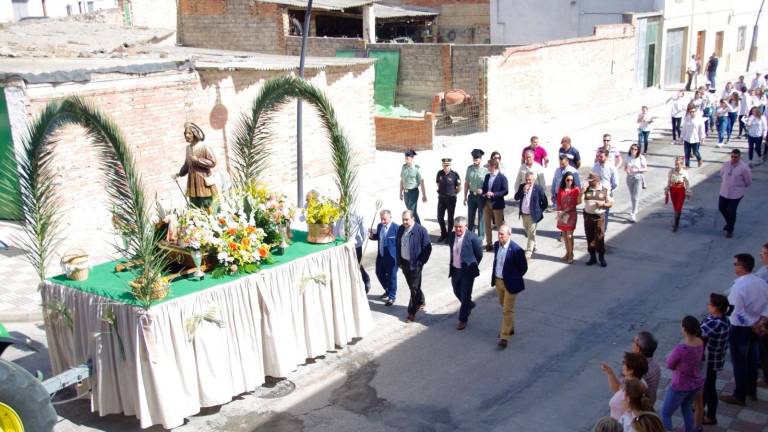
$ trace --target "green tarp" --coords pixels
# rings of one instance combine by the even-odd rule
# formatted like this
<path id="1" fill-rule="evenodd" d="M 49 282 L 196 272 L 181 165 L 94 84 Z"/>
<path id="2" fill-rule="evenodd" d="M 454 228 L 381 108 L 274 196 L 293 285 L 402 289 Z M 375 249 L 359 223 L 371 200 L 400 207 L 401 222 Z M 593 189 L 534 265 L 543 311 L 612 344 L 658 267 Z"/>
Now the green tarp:
<path id="1" fill-rule="evenodd" d="M 136 277 L 132 272 L 114 272 L 116 262 L 109 262 L 94 266 L 90 271 L 88 279 L 84 281 L 69 280 L 65 275 L 60 275 L 50 278 L 50 281 L 125 304 L 142 306 L 141 302 L 134 297 L 127 283 Z M 274 256 L 275 263 L 261 266 L 263 270 L 273 268 L 311 254 L 319 252 L 343 243 L 343 239 L 329 244 L 311 244 L 306 242 L 307 233 L 302 231 L 293 231 L 293 242 L 286 250 L 285 256 Z M 153 305 L 178 298 L 238 279 L 247 275 L 224 276 L 216 280 L 208 274 L 202 281 L 190 276 L 176 281 L 171 284 L 168 296 L 161 300 L 152 303 Z"/>
<path id="2" fill-rule="evenodd" d="M 397 50 L 368 50 L 367 52 L 362 50 L 336 50 L 336 57 L 368 57 L 377 59 L 375 67 L 374 100 L 376 104 L 384 106 L 393 106 L 395 103 L 398 78 L 399 62 L 400 52 Z"/>

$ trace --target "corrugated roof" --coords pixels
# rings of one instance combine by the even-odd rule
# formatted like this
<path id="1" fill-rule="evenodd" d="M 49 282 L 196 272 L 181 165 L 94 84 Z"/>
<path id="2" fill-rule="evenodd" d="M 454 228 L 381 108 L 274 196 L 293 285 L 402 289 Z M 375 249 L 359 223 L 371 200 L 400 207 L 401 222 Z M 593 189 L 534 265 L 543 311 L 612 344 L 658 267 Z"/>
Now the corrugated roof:
<path id="1" fill-rule="evenodd" d="M 313 9 L 321 10 L 336 11 L 373 4 L 375 0 L 313 0 Z M 258 0 L 264 3 L 271 3 L 307 9 L 307 0 Z"/>
<path id="2" fill-rule="evenodd" d="M 436 10 L 411 6 L 392 6 L 380 4 L 374 4 L 374 13 L 377 19 L 378 18 L 386 19 L 391 18 L 417 17 L 436 16 L 440 14 Z"/>

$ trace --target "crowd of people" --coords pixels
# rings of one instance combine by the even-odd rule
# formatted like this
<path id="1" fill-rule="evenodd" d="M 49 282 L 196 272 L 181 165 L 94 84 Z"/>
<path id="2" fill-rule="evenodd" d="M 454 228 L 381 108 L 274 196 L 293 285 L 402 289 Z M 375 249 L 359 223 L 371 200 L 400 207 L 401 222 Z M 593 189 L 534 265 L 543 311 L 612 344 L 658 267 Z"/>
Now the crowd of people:
<path id="1" fill-rule="evenodd" d="M 607 267 L 605 237 L 622 170 L 630 205 L 629 220 L 637 223 L 642 195 L 647 188 L 649 137 L 654 119 L 643 106 L 637 117 L 638 140 L 624 155 L 612 142 L 612 136 L 605 133 L 587 175 L 581 178 L 583 158 L 567 136 L 561 139 L 552 182 L 547 185 L 545 171 L 551 160 L 535 135 L 519 156 L 519 168 L 510 179 L 497 150 L 484 162 L 484 150 L 474 149 L 463 177 L 452 168 L 453 160 L 445 157 L 435 179 L 437 190 L 437 212 L 440 234 L 435 243 L 449 246 L 448 277 L 459 304 L 457 330 L 465 330 L 475 304 L 471 295 L 485 253 L 494 253 L 490 284 L 495 289 L 502 312 L 497 341 L 498 349 L 504 349 L 515 332 L 515 305 L 517 296 L 525 289 L 524 277 L 537 252 L 537 225 L 551 212 L 566 253 L 561 259 L 568 264 L 574 263 L 574 232 L 582 216 L 588 255 L 585 265 Z M 728 297 L 714 293 L 709 296 L 708 314 L 701 323 L 695 316 L 686 316 L 681 322 L 682 340 L 660 366 L 653 358 L 658 343 L 650 332 L 640 332 L 632 341 L 632 351 L 625 353 L 621 371 L 618 375 L 606 364 L 602 365 L 613 395 L 609 403 L 611 416 L 600 420 L 594 430 L 654 431 L 671 430 L 671 416 L 680 409 L 687 432 L 717 423 L 717 401 L 740 405 L 756 395 L 758 356 L 762 359 L 765 376 L 760 385 L 768 386 L 768 338 L 755 332 L 768 314 L 768 243 L 762 249 L 763 268 L 754 276 L 755 259 L 749 254 L 737 254 L 733 261 L 737 277 Z M 705 85 L 687 101 L 683 92 L 671 98 L 673 145 L 683 144 L 683 154 L 675 157 L 664 188 L 665 202 L 673 208 L 672 232 L 678 231 L 685 204 L 693 192 L 688 172 L 692 157 L 702 166 L 700 147 L 716 127 L 719 137 L 718 147 L 729 143 L 736 120 L 741 122 L 737 139 L 747 136 L 750 162 L 741 161 L 741 150 L 733 148 L 720 170 L 719 210 L 725 221 L 723 232 L 727 239 L 733 236 L 738 206 L 752 182 L 753 153 L 763 157 L 762 145 L 766 132 L 764 82 L 758 75 L 748 89 L 742 80 L 726 84 L 718 105 L 714 93 Z M 378 242 L 375 273 L 384 291 L 380 298 L 387 307 L 394 304 L 397 293 L 397 272 L 402 271 L 411 294 L 405 322 L 414 322 L 427 304 L 421 286 L 423 269 L 430 258 L 433 244 L 418 215 L 418 202 L 427 203 L 427 186 L 421 167 L 414 162 L 416 151 L 406 151 L 400 178 L 400 198 L 408 209 L 401 214 L 402 225 L 394 221 L 390 210 L 380 210 L 378 226 L 367 231 L 369 239 Z M 718 396 L 715 382 L 729 348 L 737 386 L 732 395 Z M 520 246 L 511 239 L 512 222 L 505 215 L 512 200 L 526 239 Z M 671 370 L 673 377 L 665 392 L 660 413 L 653 411 L 663 366 Z M 455 214 L 460 195 L 467 210 L 467 216 Z M 358 259 L 363 237 L 358 235 Z M 371 285 L 363 269 L 367 292 Z M 359 230 L 364 231 L 360 217 Z"/>

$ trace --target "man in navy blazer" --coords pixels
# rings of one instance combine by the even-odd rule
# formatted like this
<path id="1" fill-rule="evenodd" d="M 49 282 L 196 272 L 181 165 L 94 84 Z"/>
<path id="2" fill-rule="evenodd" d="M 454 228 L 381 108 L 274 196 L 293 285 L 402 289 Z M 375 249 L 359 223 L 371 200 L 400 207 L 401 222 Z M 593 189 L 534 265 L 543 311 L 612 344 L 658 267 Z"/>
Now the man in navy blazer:
<path id="1" fill-rule="evenodd" d="M 494 260 L 492 272 L 491 286 L 495 286 L 499 301 L 502 307 L 503 315 L 499 334 L 498 345 L 500 349 L 506 348 L 510 335 L 514 335 L 514 308 L 517 294 L 524 290 L 524 282 L 523 277 L 528 268 L 525 253 L 522 248 L 510 239 L 510 228 L 506 225 L 501 225 L 498 231 L 498 240 L 494 245 Z"/>
<path id="2" fill-rule="evenodd" d="M 482 195 L 485 200 L 483 207 L 483 216 L 486 241 L 486 251 L 492 251 L 492 236 L 491 221 L 493 220 L 495 226 L 499 226 L 504 223 L 505 196 L 509 194 L 508 180 L 499 170 L 498 160 L 492 158 L 488 163 L 488 173 L 485 177 L 482 188 Z"/>
<path id="3" fill-rule="evenodd" d="M 465 217 L 459 216 L 454 219 L 454 233 L 449 234 L 449 248 L 450 252 L 449 265 L 449 276 L 455 295 L 461 303 L 459 314 L 459 321 L 456 327 L 460 331 L 466 328 L 468 318 L 475 304 L 472 300 L 472 293 L 474 280 L 479 274 L 479 266 L 483 253 L 481 240 L 471 231 L 467 231 L 467 221 Z"/>
<path id="4" fill-rule="evenodd" d="M 537 224 L 543 219 L 543 215 L 548 205 L 548 201 L 544 189 L 535 182 L 535 174 L 530 172 L 525 175 L 525 182 L 519 186 L 518 191 L 514 194 L 514 199 L 519 201 L 519 213 L 522 218 L 527 240 L 525 255 L 529 260 L 536 249 L 536 234 Z"/>
<path id="5" fill-rule="evenodd" d="M 402 225 L 398 228 L 396 240 L 398 263 L 404 275 L 410 290 L 410 298 L 406 322 L 415 321 L 415 315 L 417 311 L 425 306 L 425 300 L 421 287 L 422 269 L 430 257 L 432 249 L 428 231 L 421 225 L 416 223 L 410 209 L 402 213 Z"/>
<path id="6" fill-rule="evenodd" d="M 385 292 L 381 297 L 386 306 L 391 306 L 395 301 L 397 289 L 397 233 L 399 226 L 391 220 L 391 212 L 383 209 L 380 213 L 380 222 L 375 231 L 369 229 L 369 239 L 378 241 L 378 251 L 376 261 L 376 275 Z"/>

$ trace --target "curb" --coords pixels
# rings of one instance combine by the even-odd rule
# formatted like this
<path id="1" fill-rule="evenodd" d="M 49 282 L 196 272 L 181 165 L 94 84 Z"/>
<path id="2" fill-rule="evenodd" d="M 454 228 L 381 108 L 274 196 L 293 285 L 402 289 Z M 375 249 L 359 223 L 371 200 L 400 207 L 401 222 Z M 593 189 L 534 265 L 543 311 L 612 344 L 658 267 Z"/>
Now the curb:
<path id="1" fill-rule="evenodd" d="M 0 312 L 0 323 L 9 323 L 32 322 L 37 322 L 43 320 L 43 316 L 42 312 L 38 311 L 32 312 Z"/>

